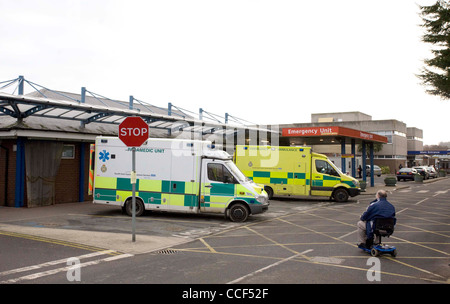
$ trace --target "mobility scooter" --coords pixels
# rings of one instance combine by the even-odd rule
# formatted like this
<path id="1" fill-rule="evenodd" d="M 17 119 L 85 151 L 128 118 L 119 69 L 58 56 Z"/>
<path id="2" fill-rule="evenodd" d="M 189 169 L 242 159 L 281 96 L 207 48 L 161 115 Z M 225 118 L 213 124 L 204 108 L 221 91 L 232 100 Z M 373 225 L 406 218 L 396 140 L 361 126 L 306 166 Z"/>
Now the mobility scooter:
<path id="1" fill-rule="evenodd" d="M 381 237 L 388 237 L 393 234 L 395 223 L 395 218 L 378 218 L 374 220 L 374 225 L 373 232 L 375 239 L 372 246 L 367 247 L 361 246 L 357 246 L 361 249 L 370 254 L 374 257 L 378 256 L 382 254 L 391 254 L 392 257 L 396 257 L 397 253 L 396 247 L 387 245 L 381 243 Z"/>

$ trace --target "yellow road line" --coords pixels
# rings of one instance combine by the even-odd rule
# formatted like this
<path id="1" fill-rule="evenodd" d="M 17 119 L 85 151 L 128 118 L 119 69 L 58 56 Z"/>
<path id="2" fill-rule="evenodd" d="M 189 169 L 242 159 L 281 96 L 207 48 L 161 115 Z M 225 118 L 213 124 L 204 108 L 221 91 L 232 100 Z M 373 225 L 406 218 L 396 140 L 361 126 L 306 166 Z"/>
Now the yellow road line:
<path id="1" fill-rule="evenodd" d="M 106 249 L 93 246 L 76 243 L 65 241 L 37 236 L 19 233 L 13 232 L 4 231 L 0 231 L 0 235 L 2 235 L 20 238 L 36 241 L 59 245 L 75 248 L 91 251 L 97 252 L 98 251 L 105 251 Z M 118 255 L 122 253 L 120 253 L 116 251 L 112 251 L 107 253 L 109 255 Z"/>
<path id="2" fill-rule="evenodd" d="M 207 224 L 211 224 L 211 222 L 203 221 L 196 221 L 198 220 L 192 221 L 187 220 L 169 219 L 164 219 L 152 217 L 147 218 L 145 217 L 138 217 L 135 219 L 142 221 L 154 221 L 169 222 L 194 223 Z M 121 215 L 113 216 L 102 215 L 88 214 L 67 214 L 70 215 L 74 216 L 93 217 L 107 218 L 124 219 L 131 219 L 131 217 L 127 216 L 119 216 Z"/>
<path id="3" fill-rule="evenodd" d="M 292 261 L 319 265 L 343 268 L 347 269 L 367 272 L 368 269 L 358 267 L 342 265 L 312 261 L 308 259 L 303 259 L 293 258 Z M 286 258 L 284 258 L 265 256 L 246 254 L 235 253 L 221 252 L 215 252 L 214 254 L 226 255 L 233 256 L 239 256 L 255 258 L 260 258 L 274 260 L 278 260 L 280 261 Z M 387 275 L 407 278 L 411 279 L 424 280 L 441 283 L 449 283 L 448 281 L 425 278 L 417 277 L 409 275 L 405 275 L 401 274 L 382 271 L 378 273 Z M 213 252 L 202 250 L 188 249 L 184 248 L 185 249 L 175 249 L 179 251 L 211 254 Z M 368 257 L 363 257 L 366 259 Z"/>
<path id="4" fill-rule="evenodd" d="M 214 252 L 214 253 L 210 251 L 185 248 L 181 249 L 175 249 L 173 250 L 188 252 L 202 253 L 211 254 L 227 255 L 234 256 L 239 256 L 255 258 L 261 258 L 273 260 L 281 260 L 285 258 L 281 258 L 269 256 L 264 256 L 248 254 L 237 253 L 225 252 Z"/>
<path id="5" fill-rule="evenodd" d="M 410 217 L 408 218 L 418 219 L 424 221 L 435 223 L 438 225 L 445 225 L 450 226 L 450 223 L 444 223 L 436 221 L 431 219 L 420 217 L 413 216 L 405 214 L 406 215 L 401 215 L 403 216 Z"/>
<path id="6" fill-rule="evenodd" d="M 247 226 L 245 228 L 254 233 L 275 244 L 276 245 L 281 247 L 295 254 L 299 254 L 300 253 L 296 251 L 274 240 L 252 229 Z M 308 259 L 310 258 L 304 255 L 299 255 L 306 259 Z"/>
<path id="7" fill-rule="evenodd" d="M 369 270 L 368 269 L 351 266 L 327 263 L 311 261 L 300 260 L 294 259 L 294 261 L 305 263 L 307 263 L 318 264 L 327 266 L 343 268 L 362 271 L 366 272 Z M 417 277 L 408 275 L 406 275 L 395 273 L 380 271 L 376 271 L 377 273 L 394 276 L 403 277 L 413 279 L 425 280 L 434 282 L 443 283 L 449 283 L 444 280 L 437 280 L 426 278 Z"/>
<path id="8" fill-rule="evenodd" d="M 313 211 L 318 209 L 323 208 L 323 206 L 319 206 L 310 209 L 288 214 L 280 216 L 275 218 L 271 218 L 256 222 L 247 224 L 245 225 L 239 226 L 221 231 L 211 236 L 211 237 L 215 237 L 222 234 L 232 231 L 242 229 L 248 227 L 257 225 L 269 222 L 273 222 L 277 220 L 278 218 L 282 218 L 294 215 L 305 213 L 308 211 Z"/>
<path id="9" fill-rule="evenodd" d="M 429 274 L 442 278 L 442 276 L 435 274 L 431 272 L 417 267 L 400 261 L 392 258 L 387 257 L 391 260 L 398 263 L 416 270 Z M 354 247 L 355 247 L 355 245 L 348 242 L 342 241 L 342 240 L 331 236 L 325 233 L 315 231 L 317 233 L 334 239 L 337 240 L 339 240 Z M 296 226 L 309 230 L 313 231 L 315 230 L 292 223 L 291 224 L 295 226 Z M 420 246 L 434 250 L 434 249 L 431 248 L 423 245 L 418 245 Z M 284 222 L 290 223 L 291 222 L 282 219 L 278 219 Z M 441 251 L 435 250 L 436 251 L 443 253 L 447 255 L 449 255 L 448 254 Z M 335 220 L 329 219 L 333 221 Z"/>
<path id="10" fill-rule="evenodd" d="M 318 234 L 331 238 L 341 243 L 349 244 L 350 245 L 354 247 L 357 245 L 344 241 L 343 240 L 336 237 L 331 236 L 325 233 L 317 231 L 313 229 L 311 229 L 302 225 L 299 225 L 288 221 L 283 219 L 278 219 L 281 221 L 285 222 L 294 226 L 301 227 L 299 228 L 305 229 Z"/>
<path id="11" fill-rule="evenodd" d="M 432 248 L 424 245 L 420 243 L 410 241 L 402 239 L 402 238 L 391 236 L 393 238 L 407 243 L 419 246 L 430 250 L 435 251 L 439 253 L 441 253 L 448 256 L 449 254 L 449 253 Z"/>
<path id="12" fill-rule="evenodd" d="M 448 235 L 443 234 L 432 231 L 427 230 L 420 228 L 404 224 L 400 224 L 403 226 L 410 228 L 415 229 L 428 233 L 435 234 L 449 238 L 450 238 L 450 236 Z"/>
<path id="13" fill-rule="evenodd" d="M 208 244 L 203 238 L 199 238 L 199 239 L 211 252 L 216 253 L 217 251 Z"/>
<path id="14" fill-rule="evenodd" d="M 448 259 L 448 257 L 427 257 L 409 256 L 400 256 L 402 257 L 397 256 L 395 259 L 399 260 L 410 259 L 438 259 L 436 260 L 443 259 Z M 367 256 L 360 255 L 358 256 L 340 256 L 336 255 L 331 257 L 337 258 L 341 258 L 343 259 L 348 258 L 363 259 L 367 259 Z"/>
<path id="15" fill-rule="evenodd" d="M 391 236 L 392 238 L 400 240 L 405 242 L 408 243 L 420 246 L 434 251 L 445 254 L 445 255 L 449 255 L 448 253 L 423 245 L 419 243 L 409 241 L 393 236 Z M 419 230 L 428 233 L 435 234 L 446 237 L 450 237 L 448 235 L 442 234 L 435 232 L 416 227 L 404 224 L 398 223 L 395 225 L 403 226 L 409 228 Z M 335 220 L 311 214 L 312 215 L 325 219 L 333 221 L 335 221 Z M 336 221 L 343 224 L 354 226 L 344 222 Z M 346 213 L 350 213 L 345 211 L 340 210 L 336 210 L 336 211 L 340 211 Z"/>
<path id="16" fill-rule="evenodd" d="M 401 261 L 393 258 L 392 257 L 388 257 L 386 258 L 397 263 L 401 264 L 419 271 L 424 272 L 431 275 L 444 279 L 446 279 L 443 276 L 439 275 L 424 269 L 408 264 Z"/>
<path id="17" fill-rule="evenodd" d="M 265 222 L 278 220 L 307 230 L 333 239 L 340 243 L 344 243 L 355 247 L 355 245 L 340 239 L 304 226 L 296 224 L 282 218 L 290 217 L 296 214 L 293 214 L 289 214 L 283 216 L 264 221 Z M 297 252 L 287 247 L 286 244 L 282 244 L 248 227 L 258 224 L 263 222 L 259 222 L 245 226 L 241 226 L 234 228 L 237 229 L 244 228 L 270 241 L 274 244 L 297 254 Z M 295 261 L 311 263 L 350 269 L 367 272 L 367 269 L 342 265 L 340 265 L 311 261 L 309 257 L 303 256 L 303 259 L 292 259 Z M 390 260 L 418 271 L 423 272 L 440 278 L 444 278 L 439 275 L 403 262 L 399 259 L 387 258 Z M 425 280 L 442 283 L 449 283 L 444 280 L 437 280 L 393 273 L 385 272 L 379 272 L 387 275 L 396 276 L 414 279 Z M 303 213 L 328 220 L 329 220 L 348 226 L 355 226 L 355 225 L 309 213 L 307 212 L 312 210 L 307 210 L 296 213 L 297 214 Z M 255 258 L 260 256 L 246 254 L 242 254 L 219 252 L 216 251 L 215 254 L 234 255 L 251 257 Z M 208 252 L 192 249 L 183 249 L 186 251 L 208 253 Z M 425 247 L 426 246 L 400 239 L 405 242 L 414 244 Z M 263 258 L 271 258 L 277 260 L 281 260 L 280 258 L 268 257 L 261 257 Z M 340 212 L 351 213 L 341 210 L 335 210 Z M 222 231 L 221 233 L 229 232 L 230 230 Z M 423 259 L 427 257 L 419 257 Z"/>
<path id="18" fill-rule="evenodd" d="M 214 247 L 216 250 L 221 249 L 242 248 L 264 247 L 271 247 L 280 246 L 280 244 L 274 244 L 276 243 L 272 244 L 260 244 L 240 245 L 216 246 Z M 336 242 L 318 242 L 314 243 L 285 243 L 281 245 L 288 246 L 295 246 L 316 245 L 334 245 L 339 244 Z M 191 247 L 186 249 L 198 249 L 200 250 L 204 248 L 202 247 Z"/>

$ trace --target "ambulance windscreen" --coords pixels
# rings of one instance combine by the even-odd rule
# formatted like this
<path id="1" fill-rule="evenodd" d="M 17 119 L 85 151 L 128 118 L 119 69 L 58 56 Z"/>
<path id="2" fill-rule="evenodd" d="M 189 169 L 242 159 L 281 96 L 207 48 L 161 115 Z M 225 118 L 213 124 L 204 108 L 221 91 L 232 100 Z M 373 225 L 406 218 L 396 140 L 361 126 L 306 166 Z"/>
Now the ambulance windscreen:
<path id="1" fill-rule="evenodd" d="M 230 161 L 226 161 L 225 163 L 227 167 L 232 173 L 239 182 L 246 182 L 250 180 L 237 168 L 237 167 L 231 160 Z"/>

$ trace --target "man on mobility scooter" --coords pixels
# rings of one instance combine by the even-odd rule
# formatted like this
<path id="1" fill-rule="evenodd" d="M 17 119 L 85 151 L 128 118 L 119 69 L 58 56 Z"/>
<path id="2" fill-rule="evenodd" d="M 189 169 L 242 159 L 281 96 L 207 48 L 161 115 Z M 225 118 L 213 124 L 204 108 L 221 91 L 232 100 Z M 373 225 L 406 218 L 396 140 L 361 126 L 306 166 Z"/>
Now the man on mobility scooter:
<path id="1" fill-rule="evenodd" d="M 381 253 L 389 253 L 393 256 L 396 256 L 396 247 L 381 244 L 381 236 L 390 236 L 393 232 L 396 221 L 395 214 L 395 207 L 387 201 L 387 193 L 383 190 L 379 190 L 376 194 L 376 200 L 372 201 L 366 211 L 361 216 L 357 224 L 358 232 L 358 247 L 369 253 L 373 256 L 376 256 Z M 377 237 L 375 243 L 373 238 L 375 233 Z"/>

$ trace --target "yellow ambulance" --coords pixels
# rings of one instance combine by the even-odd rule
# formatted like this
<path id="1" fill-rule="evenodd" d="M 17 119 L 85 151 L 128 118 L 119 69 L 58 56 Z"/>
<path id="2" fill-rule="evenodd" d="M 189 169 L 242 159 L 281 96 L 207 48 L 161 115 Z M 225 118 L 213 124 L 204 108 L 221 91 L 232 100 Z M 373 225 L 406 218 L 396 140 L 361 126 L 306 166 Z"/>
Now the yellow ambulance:
<path id="1" fill-rule="evenodd" d="M 312 152 L 311 147 L 289 147 L 267 146 L 249 146 L 237 145 L 235 151 L 234 160 L 237 166 L 248 178 L 253 180 L 257 184 L 263 184 L 266 191 L 271 199 L 274 196 L 325 196 L 333 199 L 338 202 L 343 202 L 347 201 L 349 197 L 353 197 L 359 194 L 361 190 L 358 180 L 342 173 L 325 155 Z"/>

